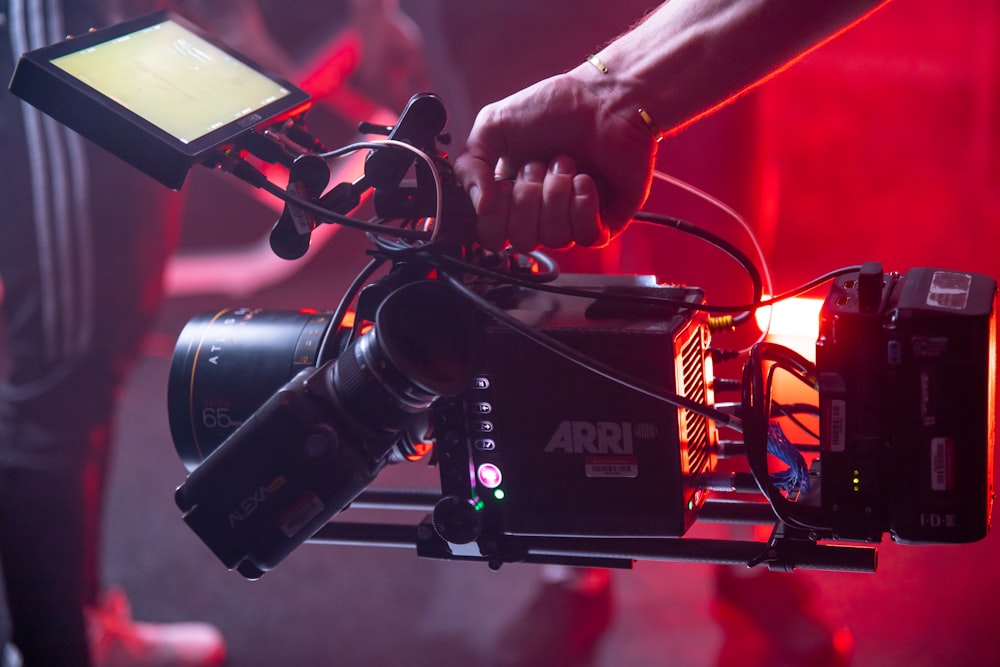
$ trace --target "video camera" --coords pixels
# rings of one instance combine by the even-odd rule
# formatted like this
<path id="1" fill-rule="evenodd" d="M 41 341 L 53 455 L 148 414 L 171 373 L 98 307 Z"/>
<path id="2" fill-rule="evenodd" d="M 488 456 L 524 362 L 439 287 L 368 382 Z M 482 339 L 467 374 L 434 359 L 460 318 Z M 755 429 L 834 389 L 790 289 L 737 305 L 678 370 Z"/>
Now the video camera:
<path id="1" fill-rule="evenodd" d="M 438 146 L 448 116 L 439 97 L 423 93 L 412 98 L 384 139 L 328 152 L 304 125 L 308 97 L 169 14 L 161 13 L 24 55 L 11 84 L 12 91 L 166 184 L 178 188 L 194 163 L 224 169 L 286 202 L 270 238 L 276 254 L 290 260 L 303 254 L 318 223 L 339 223 L 366 231 L 372 243 L 371 260 L 335 307 L 326 312 L 225 309 L 192 319 L 179 337 L 170 371 L 168 405 L 172 439 L 190 474 L 174 496 L 185 521 L 227 567 L 256 579 L 305 542 L 413 546 L 421 557 L 462 560 L 627 567 L 636 559 L 681 560 L 791 568 L 875 571 L 875 548 L 885 534 L 906 544 L 972 542 L 988 534 L 992 506 L 996 347 L 996 281 L 973 273 L 923 268 L 892 274 L 875 262 L 839 269 L 792 293 L 766 298 L 757 266 L 730 243 L 683 221 L 643 212 L 635 217 L 689 232 L 724 250 L 745 268 L 754 286 L 752 303 L 736 306 L 711 305 L 698 287 L 662 283 L 656 276 L 565 274 L 543 253 L 488 252 L 474 242 L 475 211 Z M 129 63 L 146 49 L 167 48 L 171 58 L 197 57 L 255 82 L 262 95 L 232 116 L 226 97 L 205 106 L 206 116 L 181 132 L 129 105 L 127 90 L 101 90 L 101 78 L 88 71 L 87 57 L 124 46 L 137 50 L 100 61 Z M 815 363 L 785 347 L 762 340 L 738 355 L 718 348 L 712 340 L 719 328 L 748 326 L 756 311 L 833 280 L 821 311 Z M 370 487 L 385 465 L 427 459 L 439 470 L 439 490 L 401 490 Z M 768 540 L 704 539 L 687 535 L 696 520 L 771 525 Z M 336 516 L 353 507 L 420 510 L 427 516 L 417 523 L 344 522 Z M 368 151 L 362 177 L 330 188 L 328 159 L 357 149 Z M 813 394 L 812 403 L 780 404 L 771 391 L 777 373 L 787 374 Z M 270 184 L 254 161 L 287 166 L 288 187 Z M 372 189 L 375 218 L 367 223 L 348 216 Z M 716 367 L 735 356 L 743 366 L 738 378 L 718 377 Z M 783 429 L 794 428 L 811 443 L 794 444 Z M 724 404 L 715 399 L 725 391 L 740 398 Z"/>

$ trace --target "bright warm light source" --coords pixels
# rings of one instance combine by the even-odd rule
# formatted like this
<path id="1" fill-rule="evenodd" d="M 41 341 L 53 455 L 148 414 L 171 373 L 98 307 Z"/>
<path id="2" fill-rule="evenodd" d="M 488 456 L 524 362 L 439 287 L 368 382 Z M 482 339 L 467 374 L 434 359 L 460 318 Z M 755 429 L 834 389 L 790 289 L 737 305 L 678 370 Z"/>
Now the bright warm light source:
<path id="1" fill-rule="evenodd" d="M 488 463 L 484 463 L 479 466 L 477 470 L 477 475 L 478 479 L 486 488 L 493 489 L 497 488 L 500 484 L 502 480 L 502 475 L 500 469 L 495 465 Z"/>
<path id="2" fill-rule="evenodd" d="M 781 301 L 770 307 L 771 313 L 771 323 L 769 331 L 771 335 L 783 335 L 810 337 L 815 339 L 818 333 L 819 315 L 824 299 L 816 298 L 795 297 Z M 756 313 L 757 324 L 762 328 L 767 324 L 767 308 L 761 308 Z"/>
<path id="3" fill-rule="evenodd" d="M 819 328 L 819 317 L 824 299 L 797 297 L 781 301 L 771 308 L 771 324 L 766 341 L 791 349 L 810 361 L 815 361 L 815 349 Z M 815 403 L 815 391 L 786 373 L 777 373 L 774 378 L 773 393 L 786 403 L 796 402 Z M 758 311 L 757 318 L 759 323 L 766 324 L 766 315 Z"/>
<path id="4" fill-rule="evenodd" d="M 756 311 L 756 319 L 759 327 L 768 326 L 768 310 L 770 310 L 770 323 L 767 340 L 790 348 L 809 359 L 813 359 L 815 355 L 815 343 L 818 336 L 819 316 L 823 302 L 821 298 L 796 297 L 781 301 L 768 309 L 763 308 Z"/>

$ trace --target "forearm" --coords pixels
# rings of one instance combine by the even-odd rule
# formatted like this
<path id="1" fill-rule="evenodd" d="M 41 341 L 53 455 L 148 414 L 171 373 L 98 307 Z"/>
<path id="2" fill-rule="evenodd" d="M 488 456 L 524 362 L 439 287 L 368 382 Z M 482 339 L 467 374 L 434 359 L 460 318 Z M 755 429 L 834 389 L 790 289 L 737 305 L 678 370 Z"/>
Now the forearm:
<path id="1" fill-rule="evenodd" d="M 591 63 L 584 63 L 574 72 L 602 88 L 602 96 L 617 114 L 633 114 L 638 120 L 637 108 L 643 108 L 663 132 L 675 131 L 770 77 L 781 69 L 888 1 L 878 0 L 670 0 L 649 14 L 642 22 L 595 54 L 608 70 L 604 75 Z"/>

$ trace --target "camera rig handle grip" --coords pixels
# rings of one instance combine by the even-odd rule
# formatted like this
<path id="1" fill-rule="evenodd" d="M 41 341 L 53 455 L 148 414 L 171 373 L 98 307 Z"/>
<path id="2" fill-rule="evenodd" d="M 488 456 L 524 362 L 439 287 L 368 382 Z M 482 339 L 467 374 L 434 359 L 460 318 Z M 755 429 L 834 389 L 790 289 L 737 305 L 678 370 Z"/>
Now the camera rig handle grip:
<path id="1" fill-rule="evenodd" d="M 429 166 L 420 161 L 416 166 L 417 188 L 401 187 L 401 182 L 416 161 L 415 154 L 396 149 L 382 150 L 375 149 L 365 158 L 365 175 L 354 183 L 341 183 L 323 195 L 330 178 L 330 169 L 321 157 L 311 152 L 300 155 L 290 164 L 288 191 L 301 199 L 315 201 L 334 213 L 347 213 L 359 204 L 361 193 L 370 188 L 375 188 L 376 211 L 381 217 L 391 219 L 416 218 L 432 215 L 436 205 Z M 360 130 L 388 132 L 388 139 L 404 142 L 432 156 L 437 152 L 436 142 L 440 139 L 448 116 L 443 103 L 435 94 L 421 93 L 411 98 L 393 127 L 381 127 L 363 123 Z M 293 260 L 302 257 L 308 251 L 312 232 L 317 225 L 316 217 L 303 208 L 286 204 L 270 235 L 270 245 L 275 254 L 284 259 Z M 441 172 L 443 196 L 442 209 L 460 210 L 467 215 L 471 209 L 471 202 L 462 202 L 468 197 L 457 183 L 446 160 L 441 160 L 434 166 Z"/>
<path id="2" fill-rule="evenodd" d="M 441 219 L 435 221 L 439 238 L 444 236 L 459 245 L 471 243 L 473 239 L 476 215 L 470 198 L 455 177 L 451 164 L 440 153 L 437 144 L 447 142 L 443 133 L 447 119 L 446 107 L 438 96 L 430 93 L 419 93 L 410 99 L 395 125 L 390 128 L 380 128 L 364 123 L 362 130 L 388 130 L 388 139 L 405 142 L 427 154 L 434 162 L 441 184 Z M 376 213 L 384 219 L 416 219 L 435 215 L 438 204 L 430 167 L 422 160 L 417 160 L 415 154 L 395 149 L 374 150 L 366 159 L 364 182 L 374 188 L 374 202 Z M 403 181 L 412 167 L 415 173 L 416 183 L 403 185 Z"/>
<path id="3" fill-rule="evenodd" d="M 302 257 L 308 249 L 311 241 L 311 233 L 316 226 L 316 218 L 305 209 L 286 203 L 280 217 L 273 227 L 270 235 L 269 242 L 273 252 L 282 259 L 293 260 Z M 290 168 L 288 191 L 302 199 L 311 200 L 321 196 L 330 179 L 330 171 L 324 160 L 314 154 L 304 154 L 295 159 Z"/>
<path id="4" fill-rule="evenodd" d="M 433 154 L 437 151 L 436 142 L 447 121 L 447 113 L 443 103 L 437 95 L 426 93 L 419 93 L 410 99 L 397 121 L 388 134 L 388 139 L 407 143 L 429 154 Z M 376 189 L 398 186 L 415 160 L 414 154 L 395 150 L 375 150 L 367 158 L 365 164 L 365 176 L 369 184 Z"/>

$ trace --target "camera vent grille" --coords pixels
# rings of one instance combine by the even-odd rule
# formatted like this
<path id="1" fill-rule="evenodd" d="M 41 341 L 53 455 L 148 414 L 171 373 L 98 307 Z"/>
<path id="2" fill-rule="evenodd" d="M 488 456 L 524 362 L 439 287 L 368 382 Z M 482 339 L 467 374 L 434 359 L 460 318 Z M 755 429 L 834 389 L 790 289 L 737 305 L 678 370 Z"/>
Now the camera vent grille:
<path id="1" fill-rule="evenodd" d="M 680 389 L 683 396 L 702 405 L 707 404 L 707 395 L 705 362 L 707 331 L 700 325 L 683 345 L 679 355 L 680 371 Z M 711 467 L 711 455 L 710 426 L 707 418 L 686 409 L 681 409 L 681 441 L 686 444 L 687 474 L 697 474 L 709 471 Z"/>

